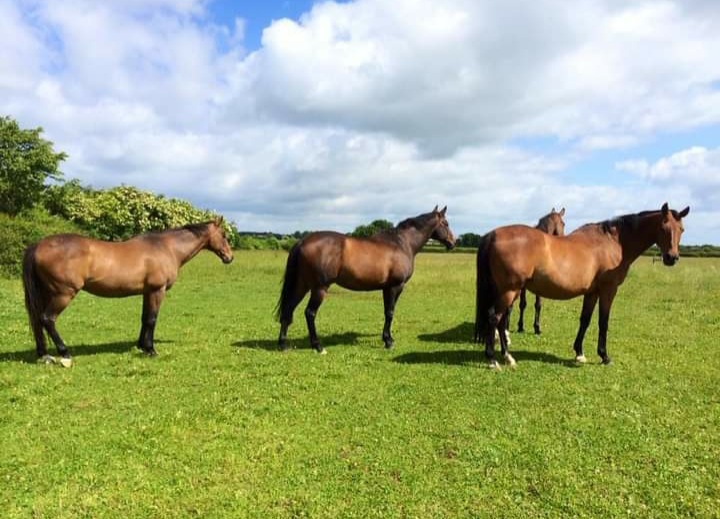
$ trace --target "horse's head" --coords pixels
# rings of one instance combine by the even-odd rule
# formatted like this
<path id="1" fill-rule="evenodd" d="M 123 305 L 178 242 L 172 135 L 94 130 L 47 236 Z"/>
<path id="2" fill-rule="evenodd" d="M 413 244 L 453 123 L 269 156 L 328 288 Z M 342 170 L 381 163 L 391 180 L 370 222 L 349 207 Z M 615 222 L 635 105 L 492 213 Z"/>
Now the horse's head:
<path id="1" fill-rule="evenodd" d="M 448 250 L 455 247 L 455 238 L 449 227 L 445 214 L 446 214 L 447 206 L 445 206 L 442 210 L 438 211 L 437 205 L 431 213 L 436 217 L 436 223 L 430 238 L 438 241 L 444 244 Z"/>
<path id="2" fill-rule="evenodd" d="M 553 206 L 550 213 L 539 220 L 537 227 L 547 233 L 554 236 L 563 236 L 564 234 L 565 223 L 562 217 L 565 215 L 565 208 L 562 208 L 558 213 Z"/>
<path id="3" fill-rule="evenodd" d="M 679 260 L 679 245 L 681 236 L 684 230 L 682 220 L 689 212 L 689 206 L 679 212 L 669 209 L 668 204 L 666 203 L 661 207 L 662 219 L 658 231 L 656 242 L 662 253 L 663 263 L 667 266 L 672 266 Z"/>
<path id="4" fill-rule="evenodd" d="M 226 238 L 223 224 L 225 219 L 221 216 L 208 223 L 208 243 L 207 248 L 216 254 L 226 265 L 233 261 L 233 252 Z"/>

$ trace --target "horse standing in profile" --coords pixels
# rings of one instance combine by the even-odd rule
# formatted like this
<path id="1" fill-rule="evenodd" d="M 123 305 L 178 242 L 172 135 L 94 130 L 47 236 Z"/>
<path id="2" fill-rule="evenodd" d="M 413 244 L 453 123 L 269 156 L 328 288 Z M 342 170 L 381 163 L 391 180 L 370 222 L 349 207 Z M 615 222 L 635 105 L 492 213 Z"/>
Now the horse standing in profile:
<path id="1" fill-rule="evenodd" d="M 305 313 L 311 346 L 319 353 L 325 353 L 316 333 L 315 318 L 331 284 L 335 283 L 347 289 L 358 291 L 382 290 L 385 310 L 385 324 L 381 335 L 386 348 L 392 348 L 394 341 L 391 332 L 395 304 L 413 273 L 415 256 L 431 238 L 443 243 L 448 249 L 454 248 L 455 240 L 445 217 L 447 206 L 438 212 L 437 205 L 432 212 L 406 219 L 393 229 L 380 232 L 369 238 L 353 238 L 340 233 L 325 231 L 311 233 L 293 246 L 289 253 L 277 312 L 281 325 L 278 343 L 281 350 L 287 350 L 287 330 L 292 322 L 294 310 L 309 291 L 310 297 Z"/>
<path id="2" fill-rule="evenodd" d="M 586 224 L 565 237 L 551 236 L 528 226 L 516 225 L 497 228 L 482 238 L 477 255 L 477 285 L 475 341 L 485 340 L 485 356 L 490 368 L 499 369 L 494 353 L 495 329 L 500 328 L 501 352 L 506 362 L 513 368 L 516 362 L 507 350 L 507 340 L 503 332 L 507 326 L 507 309 L 523 287 L 542 297 L 554 299 L 568 299 L 584 295 L 579 327 L 574 345 L 577 363 L 584 363 L 583 340 L 595 307 L 599 300 L 599 331 L 597 351 L 603 365 L 611 362 L 606 346 L 610 310 L 619 285 L 623 282 L 632 263 L 647 249 L 655 243 L 659 248 L 665 265 L 672 266 L 678 261 L 680 239 L 684 229 L 682 220 L 689 212 L 689 207 L 679 212 L 669 209 L 666 202 L 659 211 L 649 211 L 621 216 L 595 224 Z"/>
<path id="3" fill-rule="evenodd" d="M 538 223 L 534 228 L 553 236 L 563 236 L 565 225 L 563 218 L 565 211 L 564 207 L 558 213 L 553 206 L 551 212 L 539 219 Z M 520 293 L 518 330 L 519 334 L 524 332 L 524 313 L 527 306 L 526 287 L 523 287 Z M 535 311 L 534 322 L 534 333 L 538 335 L 541 333 L 540 324 L 540 318 L 542 307 L 542 298 L 536 294 L 534 307 Z M 508 321 L 510 315 L 511 307 L 508 310 Z"/>
<path id="4" fill-rule="evenodd" d="M 124 297 L 134 295 L 143 295 L 141 330 L 137 346 L 148 355 L 157 355 L 154 346 L 154 332 L 160 305 L 166 293 L 173 285 L 181 267 L 203 249 L 211 250 L 227 264 L 233 261 L 233 253 L 226 239 L 222 226 L 224 220 L 220 218 L 209 222 L 189 225 L 168 231 L 147 233 L 122 242 L 108 242 L 71 234 L 50 235 L 26 249 L 23 261 L 23 277 L 26 307 L 35 341 L 38 357 L 48 362 L 54 361 L 47 353 L 45 331 L 51 337 L 61 358 L 61 365 L 68 367 L 72 365 L 70 353 L 56 329 L 55 321 L 81 289 L 100 297 Z"/>

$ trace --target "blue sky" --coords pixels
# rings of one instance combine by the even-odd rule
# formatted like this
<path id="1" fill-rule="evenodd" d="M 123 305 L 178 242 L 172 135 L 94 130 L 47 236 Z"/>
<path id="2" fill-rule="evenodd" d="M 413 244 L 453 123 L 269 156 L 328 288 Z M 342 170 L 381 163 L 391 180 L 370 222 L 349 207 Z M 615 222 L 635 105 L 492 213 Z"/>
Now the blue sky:
<path id="1" fill-rule="evenodd" d="M 397 221 L 447 203 L 449 222 L 456 232 L 484 232 L 503 223 L 533 223 L 552 207 L 566 207 L 567 229 L 616 215 L 660 207 L 667 200 L 673 208 L 691 207 L 684 243 L 720 243 L 720 4 L 709 0 L 638 2 L 579 0 L 570 4 L 553 0 L 492 2 L 488 0 L 358 0 L 342 2 L 283 1 L 129 0 L 95 1 L 0 0 L 0 28 L 6 47 L 0 55 L 0 112 L 16 118 L 23 126 L 44 126 L 47 137 L 70 156 L 63 166 L 66 176 L 97 186 L 132 184 L 223 212 L 245 230 L 336 229 L 344 232 L 379 217 Z"/>

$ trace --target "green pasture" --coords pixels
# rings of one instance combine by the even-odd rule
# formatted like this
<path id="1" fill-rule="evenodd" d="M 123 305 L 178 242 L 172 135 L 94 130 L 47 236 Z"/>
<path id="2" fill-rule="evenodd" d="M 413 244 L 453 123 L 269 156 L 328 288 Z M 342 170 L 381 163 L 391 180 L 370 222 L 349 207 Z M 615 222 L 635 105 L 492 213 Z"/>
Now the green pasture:
<path id="1" fill-rule="evenodd" d="M 278 326 L 273 318 L 286 252 L 238 252 L 230 267 L 205 252 L 186 266 L 162 307 L 156 332 L 158 358 L 145 358 L 134 348 L 142 302 L 136 298 L 110 300 L 81 294 L 61 317 L 58 327 L 75 357 L 74 368 L 36 364 L 19 280 L 0 280 L 0 511 L 2 518 L 377 517 L 720 517 L 720 260 L 687 258 L 671 269 L 641 257 L 620 289 L 611 317 L 608 346 L 614 364 L 600 367 L 595 351 L 597 315 L 586 339 L 587 366 L 577 367 L 570 362 L 581 300 L 545 303 L 542 336 L 513 334 L 511 347 L 519 369 L 492 373 L 483 366 L 481 351 L 470 342 L 474 304 L 474 254 L 420 254 L 414 276 L 397 304 L 394 327 L 395 349 L 382 348 L 382 294 L 356 293 L 333 287 L 316 320 L 328 356 L 310 351 L 301 307 L 290 330 L 292 350 L 282 354 L 274 349 Z"/>

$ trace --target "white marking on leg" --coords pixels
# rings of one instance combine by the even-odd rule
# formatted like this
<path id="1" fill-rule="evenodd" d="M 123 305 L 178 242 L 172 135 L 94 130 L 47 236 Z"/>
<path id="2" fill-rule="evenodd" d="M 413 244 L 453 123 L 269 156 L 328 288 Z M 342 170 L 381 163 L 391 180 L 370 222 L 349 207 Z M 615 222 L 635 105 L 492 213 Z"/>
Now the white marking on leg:
<path id="1" fill-rule="evenodd" d="M 73 363 L 73 362 L 72 358 L 67 358 L 61 357 L 59 360 L 60 363 L 63 367 L 68 368 L 72 367 Z"/>
<path id="2" fill-rule="evenodd" d="M 507 330 L 505 330 L 505 333 L 506 343 L 508 346 L 512 344 L 509 331 Z"/>
<path id="3" fill-rule="evenodd" d="M 508 364 L 510 368 L 514 369 L 518 366 L 515 360 L 510 353 L 506 353 L 504 357 L 506 363 Z"/>
<path id="4" fill-rule="evenodd" d="M 488 362 L 488 368 L 494 371 L 501 371 L 502 369 L 500 365 L 497 361 L 497 360 L 494 359 Z"/>
<path id="5" fill-rule="evenodd" d="M 48 354 L 47 354 L 38 359 L 39 364 L 40 363 L 49 364 L 54 364 L 56 361 L 54 357 Z"/>
<path id="6" fill-rule="evenodd" d="M 587 360 L 585 356 L 583 355 L 578 355 L 575 357 L 575 361 L 580 364 L 583 364 L 587 362 Z"/>

